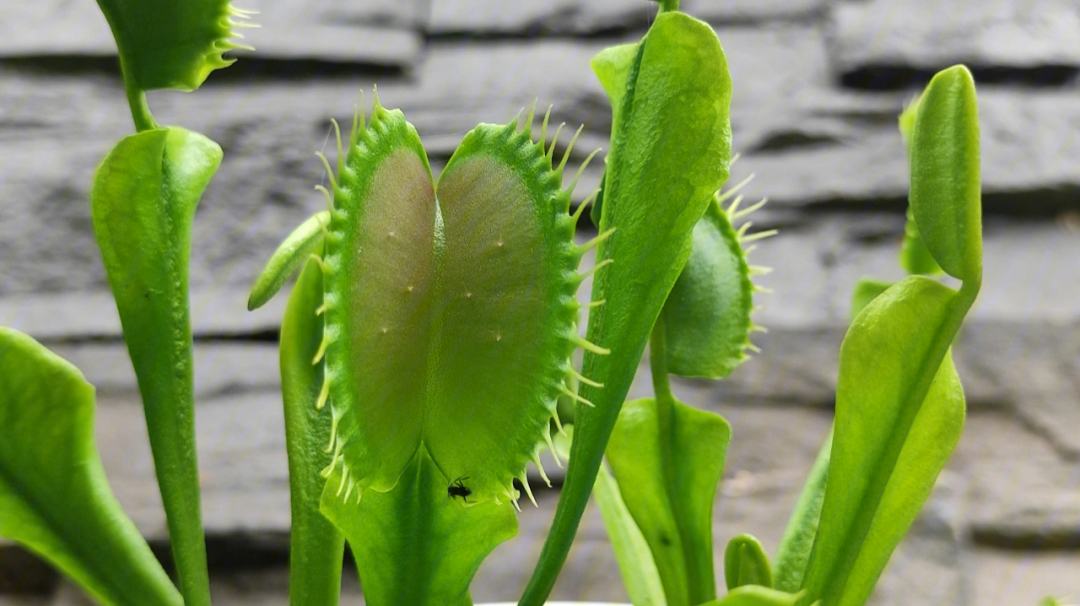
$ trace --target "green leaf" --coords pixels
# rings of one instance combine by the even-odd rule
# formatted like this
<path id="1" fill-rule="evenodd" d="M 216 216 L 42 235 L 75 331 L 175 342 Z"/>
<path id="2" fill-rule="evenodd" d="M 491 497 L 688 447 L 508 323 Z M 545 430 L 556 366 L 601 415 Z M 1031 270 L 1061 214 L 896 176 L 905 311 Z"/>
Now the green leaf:
<path id="1" fill-rule="evenodd" d="M 288 454 L 291 510 L 290 565 L 290 603 L 329 606 L 337 605 L 340 594 L 344 536 L 319 510 L 325 481 L 320 472 L 331 464 L 331 455 L 327 445 L 333 435 L 331 411 L 317 410 L 316 404 L 323 377 L 323 367 L 312 363 L 322 339 L 323 325 L 316 312 L 323 302 L 322 271 L 314 261 L 307 263 L 292 291 L 281 329 L 280 348 L 280 363 L 285 420 L 286 444 Z"/>
<path id="2" fill-rule="evenodd" d="M 938 275 L 944 273 L 921 237 L 910 206 L 905 224 L 905 230 L 899 260 L 901 267 L 909 274 Z"/>
<path id="3" fill-rule="evenodd" d="M 667 602 L 657 567 L 645 538 L 631 515 L 622 498 L 618 484 L 614 478 L 605 468 L 601 467 L 593 492 L 616 557 L 624 585 L 632 603 L 638 606 L 666 606 Z"/>
<path id="4" fill-rule="evenodd" d="M 731 138 L 729 116 L 731 89 L 724 53 L 711 27 L 678 12 L 661 13 L 638 48 L 615 101 L 617 113 L 604 184 L 604 203 L 599 230 L 610 237 L 599 244 L 597 263 L 612 262 L 595 275 L 591 300 L 607 303 L 591 311 L 587 339 L 611 351 L 610 355 L 585 351 L 582 374 L 605 387 L 582 386 L 582 396 L 596 407 L 579 406 L 574 418 L 578 432 L 554 524 L 537 567 L 521 601 L 524 606 L 543 604 L 566 556 L 595 479 L 605 449 L 652 328 L 671 289 L 691 252 L 692 231 L 720 186 L 727 178 Z"/>
<path id="5" fill-rule="evenodd" d="M 977 104 L 973 79 L 966 67 L 957 65 L 936 74 L 920 99 L 911 139 L 911 177 L 910 204 L 920 234 L 930 252 L 944 271 L 961 280 L 981 281 L 982 261 L 979 128 Z"/>
<path id="6" fill-rule="evenodd" d="M 383 493 L 371 490 L 361 493 L 347 491 L 346 479 L 339 468 L 328 478 L 322 501 L 322 512 L 344 532 L 357 563 L 366 603 L 372 606 L 429 606 L 472 605 L 467 588 L 483 559 L 500 543 L 513 537 L 517 531 L 517 517 L 509 504 L 463 502 L 448 495 L 446 479 L 429 456 L 425 447 L 421 447 L 393 490 Z"/>
<path id="7" fill-rule="evenodd" d="M 516 123 L 480 126 L 468 133 L 434 187 L 420 138 L 399 110 L 389 111 L 376 104 L 369 126 L 356 131 L 336 189 L 324 263 L 326 383 L 323 397 L 340 421 L 336 427 L 336 459 L 359 490 L 390 491 L 422 443 L 448 484 L 467 476 L 473 500 L 517 500 L 514 478 L 526 483 L 526 464 L 537 459 L 559 396 L 569 391 L 572 352 L 581 342 L 575 327 L 580 304 L 574 297 L 581 278 L 575 271 L 584 251 L 574 243 L 569 191 L 561 189 L 563 165 L 553 165 L 551 153 Z"/>
<path id="8" fill-rule="evenodd" d="M 304 266 L 311 256 L 317 249 L 321 250 L 324 241 L 323 230 L 329 223 L 330 211 L 323 211 L 314 215 L 303 223 L 286 238 L 275 251 L 258 277 L 252 287 L 248 302 L 248 311 L 259 308 L 271 299 L 280 289 L 292 274 Z"/>
<path id="9" fill-rule="evenodd" d="M 695 409 L 676 401 L 669 401 L 670 423 L 661 423 L 662 407 L 655 398 L 629 401 L 624 405 L 608 446 L 607 456 L 627 507 L 648 543 L 662 580 L 668 605 L 695 604 L 715 598 L 712 539 L 712 509 L 731 433 L 729 424 L 720 415 Z M 666 436 L 662 430 L 665 426 L 671 429 Z M 581 430 L 578 424 L 576 443 Z"/>
<path id="10" fill-rule="evenodd" d="M 91 212 L 95 233 L 118 310 L 142 396 L 154 461 L 168 523 L 170 540 L 187 606 L 209 605 L 204 536 L 201 523 L 198 468 L 195 446 L 191 332 L 188 302 L 188 266 L 192 220 L 200 197 L 223 157 L 220 146 L 200 134 L 178 128 L 148 130 L 122 139 L 98 168 L 91 193 Z"/>
<path id="11" fill-rule="evenodd" d="M 63 571 L 102 604 L 125 606 L 134 604 L 182 606 L 183 600 L 130 519 L 124 513 L 109 488 L 93 438 L 94 388 L 86 382 L 79 370 L 26 335 L 8 328 L 0 328 L 0 536 L 19 541 Z"/>
<path id="12" fill-rule="evenodd" d="M 872 301 L 887 289 L 893 285 L 893 283 L 869 278 L 862 278 L 857 283 L 853 291 L 850 315 L 853 319 Z"/>
<path id="13" fill-rule="evenodd" d="M 827 481 L 832 444 L 832 432 L 831 430 L 817 457 L 801 492 L 777 550 L 774 560 L 774 580 L 773 587 L 783 591 L 796 592 L 801 588 L 812 547 L 817 534 Z"/>
<path id="14" fill-rule="evenodd" d="M 747 585 L 736 588 L 720 599 L 701 604 L 700 606 L 794 606 L 801 595 L 788 593 L 754 585 Z"/>
<path id="15" fill-rule="evenodd" d="M 910 276 L 879 295 L 854 320 L 841 349 L 833 448 L 820 524 L 804 582 L 808 600 L 821 600 L 830 606 L 851 606 L 865 603 L 891 554 L 912 523 L 959 438 L 965 416 L 963 392 L 947 351 L 971 300 L 934 281 Z"/>
<path id="16" fill-rule="evenodd" d="M 773 584 L 773 576 L 768 557 L 759 541 L 750 534 L 742 534 L 735 537 L 729 542 L 725 551 L 725 579 L 728 589 L 732 590 L 745 585 L 753 585 L 771 588 Z"/>
<path id="17" fill-rule="evenodd" d="M 745 253 L 727 215 L 715 199 L 693 230 L 693 247 L 689 258 L 673 287 L 663 309 L 669 372 L 680 376 L 719 379 L 725 377 L 749 357 L 744 352 L 750 347 L 749 335 L 753 326 L 750 316 L 753 306 L 753 287 Z"/>
<path id="18" fill-rule="evenodd" d="M 121 65 L 127 79 L 140 91 L 166 88 L 188 91 L 198 88 L 211 71 L 230 65 L 234 60 L 224 58 L 222 54 L 230 50 L 251 48 L 231 42 L 229 38 L 239 37 L 231 31 L 236 24 L 231 17 L 244 18 L 248 13 L 230 8 L 228 0 L 147 1 L 143 0 L 97 0 L 110 25 L 119 50 Z"/>

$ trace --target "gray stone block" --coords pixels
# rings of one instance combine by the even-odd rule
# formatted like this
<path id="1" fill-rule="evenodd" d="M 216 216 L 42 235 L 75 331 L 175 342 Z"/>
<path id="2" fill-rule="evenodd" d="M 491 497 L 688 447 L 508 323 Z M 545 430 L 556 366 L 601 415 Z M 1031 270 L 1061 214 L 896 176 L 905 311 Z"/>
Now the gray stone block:
<path id="1" fill-rule="evenodd" d="M 959 62 L 982 66 L 1027 67 L 1051 65 L 1077 66 L 1080 62 L 1080 39 L 1075 35 L 1080 26 L 1080 11 L 1075 3 L 1068 0 L 1011 0 L 989 4 L 978 0 L 888 0 L 848 1 L 835 2 L 832 8 L 833 34 L 831 38 L 836 67 L 841 72 L 867 66 L 893 66 L 937 70 Z"/>
<path id="2" fill-rule="evenodd" d="M 327 0 L 304 2 L 285 0 L 250 0 L 242 8 L 258 10 L 259 14 L 248 22 L 262 25 L 263 29 L 240 29 L 236 31 L 246 37 L 240 41 L 256 47 L 255 52 L 243 51 L 237 56 L 270 59 L 309 59 L 402 67 L 410 66 L 418 59 L 422 46 L 422 38 L 417 29 L 426 17 L 426 5 L 420 0 L 363 0 L 345 5 Z M 106 20 L 95 3 L 49 0 L 26 5 L 10 4 L 0 7 L 0 57 L 34 57 L 79 55 L 115 56 L 116 48 Z"/>
<path id="3" fill-rule="evenodd" d="M 630 28 L 647 29 L 649 16 L 656 13 L 655 5 L 641 0 L 557 0 L 539 3 L 523 2 L 506 2 L 502 0 L 432 0 L 428 33 L 435 35 L 513 35 L 526 37 L 541 34 L 580 34 Z"/>
<path id="4" fill-rule="evenodd" d="M 827 0 L 683 0 L 680 4 L 680 10 L 700 19 L 713 23 L 720 24 L 726 23 L 755 24 L 759 25 L 772 20 L 813 20 L 819 16 L 828 4 Z"/>

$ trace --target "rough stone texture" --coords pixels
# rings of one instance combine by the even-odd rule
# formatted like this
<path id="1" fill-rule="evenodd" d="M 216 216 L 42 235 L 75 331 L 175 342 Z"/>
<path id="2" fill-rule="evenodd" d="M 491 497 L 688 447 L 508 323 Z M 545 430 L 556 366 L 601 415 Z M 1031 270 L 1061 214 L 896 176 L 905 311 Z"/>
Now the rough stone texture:
<path id="1" fill-rule="evenodd" d="M 326 0 L 306 1 L 286 0 L 249 0 L 242 8 L 260 11 L 249 23 L 261 25 L 263 29 L 240 28 L 235 31 L 245 37 L 241 42 L 254 46 L 256 51 L 243 51 L 242 57 L 260 59 L 315 59 L 321 61 L 344 61 L 372 65 L 407 67 L 418 59 L 423 40 L 418 30 L 427 15 L 423 0 L 362 0 L 345 4 Z M 107 22 L 95 3 L 87 1 L 46 0 L 32 3 L 6 3 L 0 10 L 0 57 L 85 56 L 116 56 L 116 48 Z"/>
<path id="2" fill-rule="evenodd" d="M 961 61 L 980 67 L 1016 68 L 1061 65 L 1076 67 L 1080 62 L 1080 41 L 1075 34 L 1080 28 L 1080 7 L 1068 0 L 1008 0 L 989 3 L 978 0 L 880 0 L 862 1 L 840 0 L 832 7 L 834 57 L 841 72 L 867 66 L 893 66 L 935 71 Z"/>
<path id="3" fill-rule="evenodd" d="M 985 276 L 982 294 L 953 351 L 971 411 L 963 439 L 921 518 L 891 560 L 873 604 L 1030 605 L 1047 593 L 1079 598 L 1080 499 L 1080 287 L 1076 259 L 1080 259 L 1080 84 L 1080 8 L 1065 0 L 978 2 L 971 0 L 683 0 L 682 7 L 717 27 L 733 76 L 734 183 L 755 172 L 744 192 L 751 201 L 767 195 L 774 202 L 752 217 L 758 228 L 780 228 L 782 236 L 761 242 L 752 262 L 776 268 L 758 281 L 773 289 L 754 318 L 770 330 L 753 338 L 763 351 L 722 383 L 675 379 L 672 389 L 685 402 L 726 415 L 735 433 L 716 507 L 714 537 L 718 556 L 733 535 L 751 531 L 772 553 L 831 417 L 839 347 L 848 321 L 849 293 L 860 276 L 901 279 L 896 259 L 907 187 L 906 155 L 896 130 L 896 116 L 934 69 L 962 60 L 972 63 L 979 83 L 985 220 Z M 325 203 L 310 187 L 326 178 L 313 152 L 334 150 L 329 118 L 347 125 L 360 90 L 377 84 L 383 104 L 401 108 L 418 128 L 438 174 L 464 134 L 478 122 L 504 122 L 536 99 L 556 123 L 587 125 L 571 157 L 572 166 L 597 147 L 608 148 L 609 109 L 587 61 L 603 47 L 638 39 L 657 8 L 644 0 L 553 0 L 545 3 L 480 0 L 364 0 L 360 2 L 248 0 L 263 28 L 242 31 L 256 48 L 193 94 L 153 92 L 149 100 L 159 121 L 202 131 L 222 145 L 227 156 L 197 213 L 192 260 L 192 318 L 196 337 L 197 422 L 215 604 L 286 604 L 288 506 L 275 337 L 285 300 L 281 295 L 253 314 L 245 311 L 248 286 L 280 239 Z M 26 330 L 76 363 L 99 389 L 98 439 L 113 488 L 138 525 L 162 551 L 163 521 L 134 380 L 91 230 L 86 200 L 94 169 L 116 140 L 132 131 L 108 30 L 92 1 L 0 5 L 0 324 Z M 538 556 L 558 492 L 539 489 L 540 509 L 524 509 L 519 538 L 499 547 L 481 570 L 473 594 L 479 600 L 515 600 Z M 591 506 L 555 593 L 560 598 L 626 600 L 600 518 Z M 87 604 L 81 593 L 17 547 L 0 543 L 0 605 Z M 585 173 L 574 198 L 580 200 L 598 184 L 603 164 L 598 160 Z M 343 604 L 363 603 L 354 575 L 347 572 Z M 630 396 L 652 392 L 644 364 Z M 557 485 L 562 473 L 547 465 Z"/>

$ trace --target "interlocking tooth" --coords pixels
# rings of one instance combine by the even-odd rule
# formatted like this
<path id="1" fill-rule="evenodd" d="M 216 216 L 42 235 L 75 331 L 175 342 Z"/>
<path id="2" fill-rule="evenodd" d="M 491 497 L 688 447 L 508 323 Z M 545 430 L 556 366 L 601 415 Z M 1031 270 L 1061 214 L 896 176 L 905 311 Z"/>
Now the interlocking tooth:
<path id="1" fill-rule="evenodd" d="M 592 301 L 582 306 L 589 309 L 597 308 L 605 304 L 606 304 L 606 299 L 600 299 L 602 300 Z"/>
<path id="2" fill-rule="evenodd" d="M 584 244 L 576 247 L 576 250 L 580 256 L 590 249 L 595 247 L 608 238 L 616 231 L 616 227 L 611 227 L 590 240 Z"/>
<path id="3" fill-rule="evenodd" d="M 328 211 L 333 215 L 335 211 L 333 202 L 333 198 L 330 192 L 324 186 L 320 185 L 315 185 L 314 189 L 324 194 L 327 204 Z"/>
<path id="4" fill-rule="evenodd" d="M 532 457 L 532 461 L 537 469 L 546 486 L 550 488 L 552 486 L 551 481 L 547 474 L 539 457 L 538 453 L 534 453 Z M 550 432 L 544 432 L 547 434 L 547 438 L 550 442 Z"/>
<path id="5" fill-rule="evenodd" d="M 538 102 L 538 98 L 534 98 L 533 102 L 529 109 L 525 123 L 520 132 L 524 133 L 531 142 L 533 121 L 534 121 L 536 106 Z"/>
<path id="6" fill-rule="evenodd" d="M 571 195 L 585 170 L 591 161 L 602 149 L 598 148 L 590 153 L 582 163 L 576 173 L 574 178 L 569 186 L 566 190 Z M 564 155 L 564 164 L 567 157 Z M 560 164 L 560 171 L 562 170 L 562 166 Z"/>
<path id="7" fill-rule="evenodd" d="M 751 332 L 755 332 L 768 333 L 768 329 L 765 327 L 759 325 L 753 324 L 751 324 L 750 331 Z"/>
<path id="8" fill-rule="evenodd" d="M 747 343 L 745 347 L 749 349 L 755 353 L 761 353 L 761 349 L 751 343 Z"/>
<path id="9" fill-rule="evenodd" d="M 748 268 L 751 275 L 755 275 L 757 276 L 770 274 L 774 268 L 765 266 L 750 265 Z"/>
<path id="10" fill-rule="evenodd" d="M 563 466 L 555 447 L 549 431 L 544 431 L 544 436 L 547 446 L 552 455 L 557 467 L 561 469 Z M 565 431 L 562 429 L 561 422 L 558 420 L 557 415 L 553 415 L 557 425 L 559 432 L 565 435 Z"/>
<path id="11" fill-rule="evenodd" d="M 767 294 L 770 294 L 774 291 L 770 288 L 754 284 L 751 289 L 755 292 L 759 292 Z"/>
<path id="12" fill-rule="evenodd" d="M 746 209 L 732 211 L 729 207 L 728 213 L 731 221 L 737 220 L 750 214 L 763 207 L 768 202 L 768 198 L 764 198 Z"/>
<path id="13" fill-rule="evenodd" d="M 595 273 L 599 270 L 613 263 L 614 259 L 608 258 L 596 263 L 594 266 L 583 272 L 579 273 L 577 279 L 579 284 L 587 278 Z"/>
<path id="14" fill-rule="evenodd" d="M 752 222 L 748 221 L 743 224 L 737 229 L 736 234 L 737 239 L 741 242 L 743 238 L 748 230 L 753 224 Z"/>
<path id="15" fill-rule="evenodd" d="M 553 156 L 556 145 L 560 134 L 562 129 L 565 125 L 565 122 L 559 125 L 556 130 L 553 136 L 549 149 L 545 152 L 545 156 L 547 157 L 549 161 L 553 160 Z"/>
<path id="16" fill-rule="evenodd" d="M 352 492 L 356 486 L 356 482 L 350 478 L 346 492 L 343 501 L 348 502 Z"/>
<path id="17" fill-rule="evenodd" d="M 575 344 L 585 350 L 600 355 L 610 355 L 610 349 L 601 347 L 577 335 L 570 340 Z"/>
<path id="18" fill-rule="evenodd" d="M 324 452 L 327 453 L 331 453 L 338 441 L 337 436 L 337 428 L 341 417 L 343 413 L 339 413 L 338 408 L 331 405 L 332 424 L 330 430 L 330 440 L 329 444 Z"/>
<path id="19" fill-rule="evenodd" d="M 316 404 L 316 410 L 321 410 L 325 406 L 329 396 L 330 380 L 330 376 L 329 369 L 324 369 L 324 379 Z"/>
<path id="20" fill-rule="evenodd" d="M 345 488 L 346 484 L 349 479 L 349 475 L 348 466 L 343 463 L 342 466 L 343 468 L 341 481 L 335 496 L 339 496 L 340 497 Z"/>
<path id="21" fill-rule="evenodd" d="M 327 479 L 333 472 L 339 460 L 342 460 L 342 455 L 341 453 L 343 445 L 339 439 L 334 449 L 334 453 L 332 456 L 330 464 L 320 472 L 320 476 Z"/>
<path id="22" fill-rule="evenodd" d="M 324 301 L 324 303 L 318 307 L 315 311 L 315 316 L 320 316 L 324 314 L 327 310 L 327 305 Z"/>
<path id="23" fill-rule="evenodd" d="M 591 407 L 595 407 L 594 403 L 576 393 L 576 391 L 570 389 L 563 384 L 560 384 L 559 389 L 560 392 L 574 400 L 582 403 Z"/>
<path id="24" fill-rule="evenodd" d="M 531 490 L 527 477 L 527 473 L 523 472 L 519 478 L 519 480 L 528 498 L 534 507 L 538 507 L 538 505 Z"/>
<path id="25" fill-rule="evenodd" d="M 740 242 L 745 244 L 766 238 L 774 236 L 778 234 L 778 230 L 772 229 L 740 237 Z"/>
<path id="26" fill-rule="evenodd" d="M 324 358 L 328 345 L 330 341 L 329 334 L 324 332 L 320 345 L 316 353 L 312 362 L 312 365 L 316 365 Z"/>
<path id="27" fill-rule="evenodd" d="M 324 261 L 322 257 L 314 253 L 309 255 L 309 259 L 314 260 L 319 266 L 324 275 L 327 273 L 327 266 Z"/>
<path id="28" fill-rule="evenodd" d="M 339 191 L 339 188 L 336 177 L 326 156 L 321 152 L 316 152 L 316 156 L 322 161 L 326 170 L 328 178 L 331 184 L 331 188 L 335 194 Z"/>
<path id="29" fill-rule="evenodd" d="M 725 192 L 717 191 L 714 197 L 718 202 L 722 203 L 729 199 L 742 189 L 747 184 L 755 177 L 752 174 Z M 730 208 L 729 207 L 728 212 L 734 212 L 734 209 Z"/>
<path id="30" fill-rule="evenodd" d="M 337 154 L 338 176 L 344 174 L 344 162 L 345 158 L 344 156 L 341 135 L 341 130 L 339 125 L 335 118 L 331 118 L 330 120 L 335 132 Z"/>
<path id="31" fill-rule="evenodd" d="M 586 208 L 592 204 L 594 204 L 596 199 L 600 192 L 600 188 L 596 188 L 586 197 L 571 216 L 572 221 L 576 227 Z"/>
<path id="32" fill-rule="evenodd" d="M 579 372 L 571 365 L 569 368 L 569 374 L 582 383 L 598 388 L 603 388 L 605 384 L 597 382 L 586 377 Z"/>
<path id="33" fill-rule="evenodd" d="M 546 137 L 549 120 L 550 116 L 553 106 L 550 104 L 545 114 L 542 123 L 540 136 L 538 141 L 542 151 L 546 143 Z"/>
<path id="34" fill-rule="evenodd" d="M 580 125 L 568 144 L 563 156 L 558 167 L 554 172 L 561 174 L 570 156 L 572 150 L 578 138 L 583 130 L 584 125 Z"/>

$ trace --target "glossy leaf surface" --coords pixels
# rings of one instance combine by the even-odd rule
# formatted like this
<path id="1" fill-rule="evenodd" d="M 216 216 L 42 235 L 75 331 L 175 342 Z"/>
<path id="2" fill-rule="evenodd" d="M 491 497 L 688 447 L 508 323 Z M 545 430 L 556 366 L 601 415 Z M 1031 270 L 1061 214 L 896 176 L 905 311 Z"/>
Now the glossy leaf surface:
<path id="1" fill-rule="evenodd" d="M 521 603 L 528 605 L 542 604 L 567 553 L 594 482 L 605 449 L 652 328 L 674 282 L 690 254 L 693 229 L 722 183 L 727 179 L 731 137 L 729 119 L 731 88 L 724 54 L 711 27 L 684 14 L 671 12 L 660 14 L 637 49 L 629 69 L 596 69 L 606 89 L 625 91 L 613 95 L 616 114 L 607 164 L 600 231 L 612 235 L 598 247 L 597 263 L 612 262 L 594 278 L 592 300 L 607 302 L 590 313 L 588 340 L 612 351 L 609 356 L 585 351 L 582 373 L 605 387 L 582 386 L 582 396 L 595 404 L 595 408 L 579 406 L 574 418 L 577 432 L 562 498 L 541 559 Z M 612 84 L 625 74 L 623 85 Z M 630 53 L 620 50 L 623 61 Z"/>
<path id="2" fill-rule="evenodd" d="M 772 570 L 768 557 L 759 541 L 750 534 L 741 534 L 730 540 L 725 550 L 725 581 L 728 589 L 732 590 L 742 586 L 753 585 L 771 588 L 773 584 Z"/>
<path id="3" fill-rule="evenodd" d="M 955 292 L 929 279 L 910 276 L 879 295 L 856 317 L 841 348 L 833 447 L 820 525 L 806 574 L 807 604 L 820 598 L 828 606 L 863 605 L 891 554 L 917 514 L 959 438 L 965 414 L 962 388 L 946 352 L 965 310 Z"/>
<path id="4" fill-rule="evenodd" d="M 452 606 L 472 604 L 468 591 L 469 584 L 484 558 L 500 543 L 514 536 L 517 531 L 517 516 L 511 507 L 490 502 L 465 504 L 462 499 L 448 496 L 446 479 L 422 446 L 394 489 L 388 492 L 366 491 L 358 504 L 356 491 L 346 500 L 346 482 L 339 469 L 329 477 L 323 496 L 322 511 L 344 532 L 356 560 L 366 603 L 372 606 Z"/>
<path id="5" fill-rule="evenodd" d="M 211 71 L 230 65 L 233 61 L 222 57 L 227 50 L 247 47 L 230 42 L 228 38 L 233 37 L 231 17 L 242 17 L 244 13 L 230 9 L 228 0 L 147 1 L 143 0 L 98 0 L 98 4 L 108 20 L 119 50 L 121 63 L 125 74 L 139 90 L 170 89 L 190 91 L 199 87 Z"/>
<path id="6" fill-rule="evenodd" d="M 921 237 L 937 262 L 945 272 L 961 280 L 980 280 L 982 262 L 979 126 L 974 82 L 969 71 L 964 66 L 954 66 L 936 74 L 920 98 L 911 138 L 911 180 L 910 203 Z"/>
<path id="7" fill-rule="evenodd" d="M 192 223 L 198 200 L 222 159 L 220 146 L 200 134 L 178 128 L 148 130 L 122 139 L 98 169 L 91 194 L 91 212 L 95 233 L 118 310 L 142 397 L 152 451 L 182 589 L 189 606 L 209 604 L 209 594 L 201 516 L 198 469 L 195 447 L 191 330 L 188 303 L 188 261 L 190 253 Z"/>
<path id="8" fill-rule="evenodd" d="M 714 200 L 693 230 L 693 247 L 689 258 L 673 287 L 663 309 L 669 372 L 680 376 L 719 379 L 727 376 L 748 357 L 744 352 L 750 345 L 749 336 L 752 325 L 750 317 L 753 306 L 753 287 L 745 254 L 730 220 L 718 202 Z"/>
<path id="9" fill-rule="evenodd" d="M 671 405 L 670 435 L 663 435 L 657 399 L 648 398 L 626 402 L 608 444 L 607 457 L 627 507 L 650 547 L 664 586 L 668 605 L 695 604 L 715 598 L 716 592 L 713 571 L 712 527 L 712 509 L 731 433 L 729 424 L 719 415 L 694 409 L 675 400 Z"/>
<path id="10" fill-rule="evenodd" d="M 21 542 L 76 581 L 99 602 L 110 605 L 179 606 L 184 602 L 133 523 L 124 513 L 109 488 L 93 438 L 94 390 L 78 369 L 26 335 L 7 328 L 0 328 L 0 535 Z"/>
<path id="11" fill-rule="evenodd" d="M 306 265 L 292 291 L 281 328 L 280 345 L 280 364 L 289 473 L 291 512 L 289 584 L 290 602 L 297 605 L 334 606 L 339 600 L 344 544 L 343 534 L 319 512 L 325 481 L 320 472 L 331 464 L 331 453 L 326 448 L 332 434 L 332 416 L 328 410 L 317 410 L 315 405 L 322 382 L 323 367 L 311 364 L 322 340 L 322 319 L 315 314 L 323 300 L 322 272 L 318 265 L 311 260 Z"/>
<path id="12" fill-rule="evenodd" d="M 639 606 L 663 606 L 667 604 L 661 579 L 647 541 L 623 501 L 618 484 L 609 471 L 601 466 L 593 493 L 602 516 L 606 530 L 618 563 L 623 582 L 632 603 Z"/>

